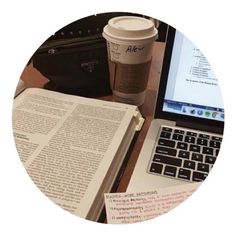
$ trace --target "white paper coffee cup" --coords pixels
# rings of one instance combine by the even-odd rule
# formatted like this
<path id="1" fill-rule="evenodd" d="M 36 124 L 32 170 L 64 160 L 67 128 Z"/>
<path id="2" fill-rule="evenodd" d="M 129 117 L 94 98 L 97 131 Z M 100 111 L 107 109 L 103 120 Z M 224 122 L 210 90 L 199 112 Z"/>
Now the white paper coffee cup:
<path id="1" fill-rule="evenodd" d="M 128 16 L 122 16 L 110 19 L 108 23 L 103 30 L 103 36 L 107 42 L 107 46 L 109 66 L 111 88 L 113 91 L 113 96 L 116 101 L 128 103 L 137 105 L 141 105 L 144 101 L 152 55 L 152 51 L 153 43 L 157 37 L 158 32 L 152 21 L 142 17 Z"/>

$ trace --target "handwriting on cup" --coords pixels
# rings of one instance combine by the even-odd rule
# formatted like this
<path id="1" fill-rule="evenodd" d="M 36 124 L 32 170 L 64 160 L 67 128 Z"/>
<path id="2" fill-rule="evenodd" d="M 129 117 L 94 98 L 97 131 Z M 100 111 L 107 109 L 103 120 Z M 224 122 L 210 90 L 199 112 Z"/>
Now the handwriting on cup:
<path id="1" fill-rule="evenodd" d="M 126 53 L 135 53 L 139 51 L 142 51 L 144 48 L 144 46 L 130 45 L 129 45 L 126 50 Z"/>

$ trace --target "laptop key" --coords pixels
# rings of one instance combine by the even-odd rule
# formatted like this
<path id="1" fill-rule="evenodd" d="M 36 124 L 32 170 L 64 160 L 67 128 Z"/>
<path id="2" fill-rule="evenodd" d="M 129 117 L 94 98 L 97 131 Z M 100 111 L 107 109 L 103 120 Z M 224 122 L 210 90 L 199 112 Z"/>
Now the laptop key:
<path id="1" fill-rule="evenodd" d="M 161 137 L 158 141 L 158 144 L 164 146 L 171 147 L 175 147 L 175 141 L 171 140 L 161 139 Z"/>
<path id="2" fill-rule="evenodd" d="M 185 160 L 184 163 L 184 167 L 189 169 L 193 169 L 194 171 L 195 167 L 195 162 L 193 161 Z"/>
<path id="3" fill-rule="evenodd" d="M 205 173 L 194 171 L 193 174 L 192 180 L 198 182 L 205 180 L 208 175 L 209 174 Z"/>
<path id="4" fill-rule="evenodd" d="M 183 135 L 181 134 L 174 133 L 172 137 L 173 141 L 174 140 L 182 141 L 183 139 Z"/>
<path id="5" fill-rule="evenodd" d="M 210 156 L 206 155 L 205 159 L 205 163 L 212 164 L 214 164 L 216 160 L 216 157 L 212 156 Z"/>
<path id="6" fill-rule="evenodd" d="M 188 143 L 193 143 L 194 145 L 195 141 L 195 137 L 191 136 L 185 136 L 185 140 L 184 141 Z"/>
<path id="7" fill-rule="evenodd" d="M 220 148 L 221 143 L 220 142 L 211 140 L 210 143 L 210 147 L 216 148 Z"/>
<path id="8" fill-rule="evenodd" d="M 155 154 L 153 160 L 153 161 L 169 165 L 177 166 L 181 166 L 182 164 L 182 160 L 178 158 L 171 157 L 158 154 Z"/>
<path id="9" fill-rule="evenodd" d="M 162 131 L 171 132 L 172 132 L 172 128 L 166 127 L 162 127 Z"/>
<path id="10" fill-rule="evenodd" d="M 195 145 L 191 144 L 190 147 L 190 151 L 197 152 L 199 153 L 200 151 L 200 146 L 199 145 Z"/>
<path id="11" fill-rule="evenodd" d="M 187 134 L 188 136 L 192 136 L 196 137 L 197 135 L 197 133 L 188 131 Z"/>
<path id="12" fill-rule="evenodd" d="M 212 136 L 212 140 L 214 141 L 218 141 L 221 142 L 222 141 L 222 137 Z"/>
<path id="13" fill-rule="evenodd" d="M 180 150 L 178 156 L 179 157 L 189 159 L 190 153 L 188 151 Z"/>
<path id="14" fill-rule="evenodd" d="M 205 147 L 203 147 L 203 152 L 202 150 L 203 154 L 213 155 L 213 148 Z"/>
<path id="15" fill-rule="evenodd" d="M 192 153 L 192 157 L 191 158 L 192 160 L 202 162 L 203 160 L 203 155 L 198 153 Z"/>
<path id="16" fill-rule="evenodd" d="M 198 138 L 197 141 L 198 146 L 199 145 L 206 146 L 208 145 L 208 140 L 203 138 Z"/>
<path id="17" fill-rule="evenodd" d="M 162 173 L 163 165 L 158 163 L 152 163 L 150 168 L 150 172 L 161 174 Z"/>
<path id="18" fill-rule="evenodd" d="M 190 180 L 191 175 L 191 171 L 186 169 L 180 168 L 178 174 L 178 178 L 189 180 Z"/>
<path id="19" fill-rule="evenodd" d="M 160 135 L 160 137 L 168 139 L 170 139 L 171 135 L 171 133 L 169 132 L 162 131 Z"/>
<path id="20" fill-rule="evenodd" d="M 207 164 L 202 163 L 198 163 L 197 171 L 198 170 L 203 172 L 207 172 L 208 174 L 209 170 L 209 165 Z"/>
<path id="21" fill-rule="evenodd" d="M 178 142 L 177 144 L 177 148 L 185 150 L 189 149 L 188 148 L 188 144 L 183 142 Z"/>
<path id="22" fill-rule="evenodd" d="M 183 130 L 176 129 L 175 128 L 174 133 L 183 134 L 186 132 Z"/>
<path id="23" fill-rule="evenodd" d="M 164 175 L 175 177 L 176 176 L 177 168 L 172 166 L 166 166 L 164 171 Z"/>
<path id="24" fill-rule="evenodd" d="M 172 148 L 161 146 L 157 146 L 156 151 L 156 153 L 158 153 L 172 156 L 176 156 L 177 150 Z"/>
<path id="25" fill-rule="evenodd" d="M 210 138 L 210 136 L 206 134 L 199 134 L 199 138 L 208 139 Z"/>

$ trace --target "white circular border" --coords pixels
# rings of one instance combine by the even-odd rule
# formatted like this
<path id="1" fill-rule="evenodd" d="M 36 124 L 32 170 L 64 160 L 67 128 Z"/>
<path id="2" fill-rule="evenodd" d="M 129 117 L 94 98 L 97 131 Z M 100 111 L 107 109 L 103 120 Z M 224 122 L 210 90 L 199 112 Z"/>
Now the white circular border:
<path id="1" fill-rule="evenodd" d="M 1 90 L 0 94 L 1 110 L 0 122 L 1 138 L 1 161 L 0 168 L 1 192 L 0 196 L 1 206 L 0 214 L 1 220 L 0 235 L 78 235 L 83 233 L 90 234 L 116 235 L 129 234 L 143 235 L 149 233 L 160 235 L 184 235 L 217 234 L 231 235 L 235 230 L 232 214 L 235 212 L 234 175 L 235 158 L 234 149 L 229 146 L 235 144 L 230 139 L 235 128 L 235 114 L 234 110 L 235 92 L 235 67 L 234 63 L 235 45 L 235 33 L 234 26 L 235 18 L 233 1 L 214 1 L 205 0 L 191 1 L 150 0 L 145 2 L 135 1 L 107 1 L 103 0 L 95 1 L 65 1 L 61 2 L 49 1 L 28 1 L 24 0 L 18 1 L 9 0 L 0 9 L 5 13 L 1 17 L 1 44 L 4 50 L 0 51 L 1 65 Z M 226 110 L 226 125 L 223 145 L 217 162 L 209 177 L 194 195 L 174 210 L 167 214 L 150 221 L 128 225 L 106 225 L 90 222 L 71 215 L 58 207 L 45 197 L 32 182 L 19 161 L 14 145 L 11 128 L 11 119 L 12 99 L 18 79 L 27 61 L 40 44 L 55 31 L 73 21 L 92 14 L 113 11 L 121 11 L 141 13 L 162 20 L 180 30 L 198 45 L 209 60 L 220 83 Z"/>

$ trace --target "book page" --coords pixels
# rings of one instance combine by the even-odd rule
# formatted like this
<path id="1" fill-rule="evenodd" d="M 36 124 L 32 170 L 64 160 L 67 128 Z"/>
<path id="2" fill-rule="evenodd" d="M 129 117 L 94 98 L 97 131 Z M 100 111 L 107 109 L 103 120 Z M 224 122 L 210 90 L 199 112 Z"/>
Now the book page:
<path id="1" fill-rule="evenodd" d="M 89 208 L 93 201 L 107 171 L 129 125 L 135 111 L 137 107 L 129 105 L 114 103 L 85 98 L 39 89 L 27 89 L 14 101 L 13 120 L 13 128 L 16 147 L 20 157 L 28 173 L 34 182 L 42 192 L 54 202 L 66 210 L 85 218 Z"/>
<path id="2" fill-rule="evenodd" d="M 177 206 L 185 200 L 199 187 L 200 183 L 189 183 L 178 186 L 164 188 L 160 189 L 156 189 L 148 191 L 132 193 L 127 192 L 123 193 L 110 193 L 104 194 L 106 211 L 107 218 L 107 222 L 111 224 L 123 224 L 139 222 L 151 219 L 163 214 L 169 211 Z"/>

